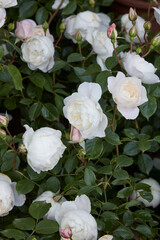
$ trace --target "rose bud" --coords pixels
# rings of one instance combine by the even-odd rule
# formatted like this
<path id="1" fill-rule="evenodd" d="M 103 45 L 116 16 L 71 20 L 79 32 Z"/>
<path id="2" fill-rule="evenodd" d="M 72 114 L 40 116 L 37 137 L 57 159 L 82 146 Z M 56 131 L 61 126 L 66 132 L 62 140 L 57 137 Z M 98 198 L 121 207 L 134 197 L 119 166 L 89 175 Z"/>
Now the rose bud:
<path id="1" fill-rule="evenodd" d="M 19 152 L 22 153 L 26 153 L 27 151 L 27 150 L 24 144 L 21 144 L 19 147 Z"/>
<path id="2" fill-rule="evenodd" d="M 33 30 L 36 25 L 36 24 L 33 20 L 29 19 L 25 19 L 27 20 L 23 20 L 19 22 L 17 22 L 17 26 L 15 32 L 16 36 L 21 39 L 26 39 L 32 36 L 33 34 Z"/>
<path id="3" fill-rule="evenodd" d="M 42 26 L 44 30 L 45 33 L 49 27 L 49 24 L 45 21 Z"/>
<path id="4" fill-rule="evenodd" d="M 132 41 L 134 40 L 134 39 L 137 35 L 137 29 L 135 25 L 130 29 L 129 33 L 131 42 Z"/>
<path id="5" fill-rule="evenodd" d="M 131 8 L 129 10 L 129 15 L 128 16 L 130 21 L 134 22 L 134 20 L 135 22 L 137 18 L 137 14 L 135 9 Z"/>
<path id="6" fill-rule="evenodd" d="M 65 227 L 67 228 L 60 230 L 60 233 L 63 238 L 70 239 L 71 235 L 72 237 L 72 232 L 70 228 L 69 227 Z"/>
<path id="7" fill-rule="evenodd" d="M 111 39 L 112 43 L 115 43 L 115 38 L 116 40 L 118 33 L 117 35 L 116 25 L 114 23 L 108 28 L 107 33 L 109 38 Z"/>
<path id="8" fill-rule="evenodd" d="M 146 22 L 145 22 L 143 26 L 144 26 L 145 32 L 146 32 L 151 29 L 151 23 L 152 22 L 148 21 Z"/>
<path id="9" fill-rule="evenodd" d="M 65 26 L 64 22 L 62 22 L 59 27 L 60 31 L 60 33 L 63 33 L 64 32 L 66 27 Z"/>
<path id="10" fill-rule="evenodd" d="M 89 3 L 92 8 L 94 8 L 95 4 L 95 0 L 89 0 Z"/>
<path id="11" fill-rule="evenodd" d="M 137 55 L 138 54 L 142 53 L 142 48 L 140 47 L 139 46 L 136 50 Z"/>
<path id="12" fill-rule="evenodd" d="M 70 140 L 74 142 L 74 143 L 78 143 L 83 141 L 84 139 L 81 134 L 80 132 L 76 127 L 72 126 L 71 127 Z"/>
<path id="13" fill-rule="evenodd" d="M 6 140 L 6 132 L 4 130 L 0 129 L 0 138 L 4 140 Z"/>
<path id="14" fill-rule="evenodd" d="M 78 44 L 81 44 L 82 37 L 80 32 L 78 31 L 76 34 L 75 39 L 76 39 Z"/>
<path id="15" fill-rule="evenodd" d="M 157 47 L 160 45 L 160 36 L 156 36 L 152 39 L 150 49 L 154 49 L 152 48 Z"/>
<path id="16" fill-rule="evenodd" d="M 0 126 L 7 127 L 9 122 L 9 120 L 7 116 L 4 116 L 0 115 Z"/>

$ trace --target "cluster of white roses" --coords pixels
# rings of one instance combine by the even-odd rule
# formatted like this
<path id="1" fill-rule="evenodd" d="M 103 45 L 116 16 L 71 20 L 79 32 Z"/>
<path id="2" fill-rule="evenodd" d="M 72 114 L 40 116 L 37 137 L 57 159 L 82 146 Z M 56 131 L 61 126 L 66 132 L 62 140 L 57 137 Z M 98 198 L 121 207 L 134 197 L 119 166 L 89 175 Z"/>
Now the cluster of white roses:
<path id="1" fill-rule="evenodd" d="M 6 12 L 5 8 L 9 8 L 17 5 L 17 3 L 18 5 L 17 0 L 0 0 L 0 28 L 4 25 L 6 18 Z"/>

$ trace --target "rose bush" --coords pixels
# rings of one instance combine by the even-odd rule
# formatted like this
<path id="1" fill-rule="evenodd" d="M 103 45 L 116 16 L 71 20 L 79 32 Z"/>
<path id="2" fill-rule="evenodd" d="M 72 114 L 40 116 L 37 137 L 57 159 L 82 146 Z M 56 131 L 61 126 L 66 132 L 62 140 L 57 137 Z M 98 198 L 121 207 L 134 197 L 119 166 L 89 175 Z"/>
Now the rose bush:
<path id="1" fill-rule="evenodd" d="M 30 240 L 125 240 L 159 240 L 160 187 L 160 160 L 159 156 L 160 148 L 160 80 L 160 39 L 159 30 L 153 33 L 152 28 L 155 19 L 159 25 L 159 1 L 150 1 L 148 11 L 143 16 L 137 16 L 136 10 L 132 8 L 123 15 L 118 16 L 114 13 L 113 0 L 48 0 L 0 0 L 0 162 L 0 240 L 19 240 L 23 239 Z"/>

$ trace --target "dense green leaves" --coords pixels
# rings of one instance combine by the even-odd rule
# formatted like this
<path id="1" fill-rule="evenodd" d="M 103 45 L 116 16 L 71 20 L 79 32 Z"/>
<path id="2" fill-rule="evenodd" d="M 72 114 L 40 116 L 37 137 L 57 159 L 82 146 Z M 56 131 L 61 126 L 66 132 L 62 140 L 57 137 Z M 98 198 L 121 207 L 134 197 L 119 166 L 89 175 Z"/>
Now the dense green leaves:
<path id="1" fill-rule="evenodd" d="M 25 238 L 25 237 L 24 233 L 22 231 L 14 229 L 7 229 L 0 232 L 0 233 L 6 237 L 10 239 L 13 238 L 11 239 L 20 240 Z"/>
<path id="2" fill-rule="evenodd" d="M 18 193 L 24 194 L 28 193 L 32 191 L 34 187 L 34 183 L 32 181 L 25 179 L 18 181 L 16 187 L 16 191 L 17 189 Z"/>
<path id="3" fill-rule="evenodd" d="M 39 202 L 35 202 L 30 205 L 29 210 L 30 215 L 34 218 L 38 220 L 39 219 L 40 219 L 47 213 L 51 206 L 51 204 L 49 203 L 47 203 L 43 201 L 37 201 Z"/>
<path id="4" fill-rule="evenodd" d="M 33 230 L 35 226 L 35 220 L 32 218 L 29 217 L 25 218 L 15 218 L 13 222 L 13 226 L 19 229 L 24 230 Z"/>
<path id="5" fill-rule="evenodd" d="M 8 65 L 7 70 L 8 68 L 8 71 L 11 76 L 13 80 L 14 85 L 16 90 L 22 90 L 22 77 L 20 71 L 13 65 Z"/>
<path id="6" fill-rule="evenodd" d="M 95 138 L 91 140 L 87 140 L 86 143 L 85 147 L 86 149 L 87 154 L 89 158 L 90 159 L 94 159 L 99 157 L 103 150 L 103 144 L 102 140 L 98 139 L 99 138 Z"/>
<path id="7" fill-rule="evenodd" d="M 157 108 L 157 103 L 155 98 L 153 97 L 149 97 L 148 101 L 141 106 L 140 107 L 141 112 L 143 116 L 147 119 L 149 119 L 155 112 Z"/>
<path id="8" fill-rule="evenodd" d="M 55 221 L 51 220 L 44 220 L 40 221 L 36 226 L 36 229 L 35 229 L 37 233 L 46 234 L 51 234 L 57 232 L 59 228 L 58 225 L 59 224 Z"/>

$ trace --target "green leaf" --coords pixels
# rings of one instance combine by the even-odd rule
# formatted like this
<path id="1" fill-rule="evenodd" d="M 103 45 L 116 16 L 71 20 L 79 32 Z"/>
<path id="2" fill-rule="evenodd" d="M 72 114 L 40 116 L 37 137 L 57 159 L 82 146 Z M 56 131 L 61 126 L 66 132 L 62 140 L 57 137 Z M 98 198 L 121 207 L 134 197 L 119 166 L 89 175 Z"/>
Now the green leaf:
<path id="1" fill-rule="evenodd" d="M 152 218 L 151 214 L 149 210 L 138 210 L 134 212 L 135 216 L 138 218 L 142 219 L 144 221 L 151 221 L 152 219 Z"/>
<path id="2" fill-rule="evenodd" d="M 126 136 L 132 139 L 135 139 L 138 133 L 135 129 L 131 128 L 126 128 L 128 129 L 124 129 L 124 131 L 123 131 Z"/>
<path id="3" fill-rule="evenodd" d="M 48 16 L 48 11 L 43 7 L 41 7 L 41 9 L 40 7 L 36 13 L 35 18 L 36 18 L 36 22 L 40 25 L 44 23 L 46 20 L 47 22 Z"/>
<path id="4" fill-rule="evenodd" d="M 73 13 L 76 9 L 77 8 L 77 4 L 75 0 L 73 0 L 71 1 L 70 2 L 64 9 L 63 8 L 62 15 L 69 15 Z"/>
<path id="5" fill-rule="evenodd" d="M 94 139 L 88 140 L 86 142 L 85 147 L 87 155 L 89 160 L 91 159 L 95 159 L 99 157 L 101 154 L 103 150 L 103 143 L 101 139 L 95 138 Z"/>
<path id="6" fill-rule="evenodd" d="M 49 210 L 51 206 L 51 204 L 49 203 L 47 203 L 43 201 L 39 201 L 32 203 L 29 208 L 29 212 L 32 217 L 38 220 L 39 219 L 41 219 Z"/>
<path id="7" fill-rule="evenodd" d="M 160 56 L 157 56 L 155 59 L 155 64 L 154 62 L 155 69 L 156 67 L 159 71 L 160 69 Z"/>
<path id="8" fill-rule="evenodd" d="M 160 143 L 160 136 L 156 136 L 155 138 L 154 136 L 154 141 L 156 141 L 156 142 Z"/>
<path id="9" fill-rule="evenodd" d="M 32 191 L 34 187 L 35 184 L 31 181 L 27 179 L 23 179 L 23 180 L 18 181 L 16 185 L 16 189 L 19 194 L 26 194 Z"/>
<path id="10" fill-rule="evenodd" d="M 76 75 L 81 81 L 82 82 L 92 82 L 92 77 L 89 75 L 83 76 L 83 73 L 85 73 L 85 69 L 83 68 L 78 67 L 74 67 L 74 71 Z"/>
<path id="11" fill-rule="evenodd" d="M 134 236 L 132 231 L 128 228 L 124 226 L 122 226 L 118 227 L 115 231 L 117 233 L 124 239 L 133 239 Z"/>
<path id="12" fill-rule="evenodd" d="M 28 98 L 24 98 L 19 101 L 20 103 L 25 105 L 29 105 L 33 103 L 33 100 Z"/>
<path id="13" fill-rule="evenodd" d="M 133 163 L 133 159 L 132 158 L 125 155 L 121 155 L 117 157 L 116 160 L 118 166 L 123 167 L 127 167 L 132 165 Z"/>
<path id="14" fill-rule="evenodd" d="M 41 113 L 42 105 L 42 104 L 38 102 L 39 103 L 35 103 L 30 107 L 29 112 L 29 116 L 31 121 L 35 120 L 40 114 Z"/>
<path id="15" fill-rule="evenodd" d="M 139 191 L 140 196 L 149 202 L 151 202 L 153 199 L 153 197 L 151 193 L 146 191 Z"/>
<path id="16" fill-rule="evenodd" d="M 140 106 L 140 110 L 143 116 L 148 120 L 149 120 L 149 119 L 156 111 L 157 107 L 157 103 L 155 97 L 149 97 L 148 100 L 149 101 Z"/>
<path id="17" fill-rule="evenodd" d="M 124 188 L 119 191 L 118 190 L 117 197 L 120 198 L 124 198 L 128 197 L 132 194 L 133 190 L 131 187 L 127 187 L 125 188 Z"/>
<path id="18" fill-rule="evenodd" d="M 15 154 L 15 152 L 13 151 L 9 151 L 11 152 L 6 152 L 3 156 L 2 160 L 3 160 L 1 167 L 1 171 L 4 172 L 11 170 L 13 167 L 13 161 Z M 17 170 L 20 164 L 20 160 L 18 156 L 16 156 L 15 167 Z"/>
<path id="19" fill-rule="evenodd" d="M 24 230 L 33 230 L 35 226 L 35 220 L 33 218 L 29 217 L 25 218 L 18 218 L 14 219 L 13 223 L 12 221 L 13 226 L 19 229 Z"/>
<path id="20" fill-rule="evenodd" d="M 33 73 L 29 78 L 33 84 L 43 89 L 45 82 L 45 78 L 43 74 L 38 72 L 39 73 Z"/>
<path id="21" fill-rule="evenodd" d="M 21 20 L 24 19 L 26 19 L 32 17 L 35 13 L 37 9 L 38 5 L 39 4 L 35 1 L 26 1 L 28 2 L 23 2 L 20 6 L 19 11 L 19 15 Z"/>
<path id="22" fill-rule="evenodd" d="M 22 85 L 22 77 L 20 71 L 13 65 L 8 65 L 7 67 L 8 71 L 11 76 L 16 90 L 20 90 L 21 91 L 23 86 Z"/>
<path id="23" fill-rule="evenodd" d="M 118 134 L 117 134 L 110 129 L 112 128 L 108 128 L 106 132 L 106 135 L 105 140 L 109 143 L 113 145 L 117 145 L 121 144 L 120 138 L 119 138 Z"/>
<path id="24" fill-rule="evenodd" d="M 113 57 L 108 57 L 105 62 L 105 64 L 107 68 L 108 69 L 112 69 L 118 65 L 118 62 L 116 56 L 111 56 Z"/>
<path id="25" fill-rule="evenodd" d="M 104 204 L 103 207 L 104 210 L 116 210 L 117 209 L 117 205 L 113 203 L 109 202 L 108 202 Z"/>
<path id="26" fill-rule="evenodd" d="M 43 105 L 41 112 L 42 110 L 42 116 L 49 121 L 53 122 L 54 121 L 59 119 L 57 108 L 52 104 L 50 103 L 46 103 L 45 105 L 44 103 L 44 107 Z"/>
<path id="27" fill-rule="evenodd" d="M 135 229 L 136 231 L 143 235 L 147 237 L 147 238 L 152 237 L 152 233 L 150 228 L 146 225 L 138 225 Z"/>
<path id="28" fill-rule="evenodd" d="M 84 180 L 87 186 L 88 185 L 94 185 L 96 178 L 95 174 L 90 168 L 86 168 L 85 171 L 84 176 Z"/>
<path id="29" fill-rule="evenodd" d="M 137 147 L 137 143 L 135 142 L 130 142 L 126 144 L 124 148 L 124 154 L 128 155 L 129 156 L 134 156 L 138 154 L 139 154 L 140 151 Z"/>
<path id="30" fill-rule="evenodd" d="M 127 171 L 120 169 L 116 169 L 113 174 L 114 177 L 120 180 L 129 179 L 129 175 Z"/>
<path id="31" fill-rule="evenodd" d="M 55 63 L 52 69 L 48 71 L 50 72 L 49 73 L 58 71 L 59 70 L 66 66 L 66 62 L 65 62 L 61 60 L 57 60 L 59 61 L 55 61 Z"/>
<path id="32" fill-rule="evenodd" d="M 43 220 L 41 221 L 37 224 L 36 229 L 35 229 L 37 233 L 44 234 L 52 234 L 56 232 L 58 232 L 59 228 L 58 223 L 56 221 L 50 220 Z"/>
<path id="33" fill-rule="evenodd" d="M 67 61 L 68 63 L 69 61 L 69 63 L 82 61 L 86 58 L 85 57 L 78 53 L 72 53 L 68 56 Z"/>
<path id="34" fill-rule="evenodd" d="M 71 173 L 76 167 L 78 162 L 78 158 L 76 157 L 68 157 L 67 161 L 66 161 L 64 166 L 67 172 L 67 173 Z"/>
<path id="35" fill-rule="evenodd" d="M 136 183 L 134 187 L 136 191 L 137 190 L 141 190 L 150 191 L 150 186 L 148 184 L 142 183 Z"/>
<path id="36" fill-rule="evenodd" d="M 3 46 L 0 46 L 0 60 L 4 55 L 4 50 Z"/>
<path id="37" fill-rule="evenodd" d="M 102 92 L 102 93 L 106 92 L 108 88 L 107 87 L 108 83 L 107 82 L 108 77 L 111 76 L 111 73 L 107 71 L 103 71 L 99 73 L 96 78 L 96 83 L 97 83 L 101 86 Z"/>
<path id="38" fill-rule="evenodd" d="M 139 150 L 140 149 L 143 153 L 144 152 L 150 149 L 151 147 L 151 146 L 150 142 L 149 142 L 145 140 L 140 140 L 142 141 L 137 142 L 137 146 Z"/>
<path id="39" fill-rule="evenodd" d="M 150 156 L 146 154 L 143 154 L 139 156 L 138 161 L 138 166 L 141 172 L 146 173 L 144 174 L 149 174 L 153 166 L 153 162 L 151 157 Z"/>
<path id="40" fill-rule="evenodd" d="M 132 200 L 128 202 L 127 202 L 125 207 L 128 208 L 136 206 L 137 206 L 141 203 L 137 200 Z"/>
<path id="41" fill-rule="evenodd" d="M 123 222 L 125 226 L 131 226 L 132 225 L 134 220 L 133 213 L 129 211 L 126 211 L 123 215 Z"/>
<path id="42" fill-rule="evenodd" d="M 106 211 L 104 212 L 103 212 L 101 216 L 104 218 L 106 218 L 108 220 L 118 220 L 119 219 L 117 215 L 115 213 L 107 211 Z"/>
<path id="43" fill-rule="evenodd" d="M 101 72 L 101 69 L 99 65 L 95 63 L 90 65 L 89 66 L 87 69 L 82 75 L 83 76 L 89 75 Z"/>
<path id="44" fill-rule="evenodd" d="M 5 229 L 7 230 L 0 231 L 1 234 L 8 238 L 12 238 L 16 240 L 20 240 L 23 239 L 24 240 L 25 238 L 25 236 L 23 232 L 19 230 L 13 229 Z"/>
<path id="45" fill-rule="evenodd" d="M 88 194 L 93 191 L 96 190 L 96 186 L 85 186 L 83 187 L 79 190 L 77 194 L 80 195 L 84 194 Z"/>
<path id="46" fill-rule="evenodd" d="M 107 175 L 111 175 L 112 173 L 112 166 L 110 165 L 108 166 L 104 166 L 98 169 L 98 173 L 106 174 Z"/>

